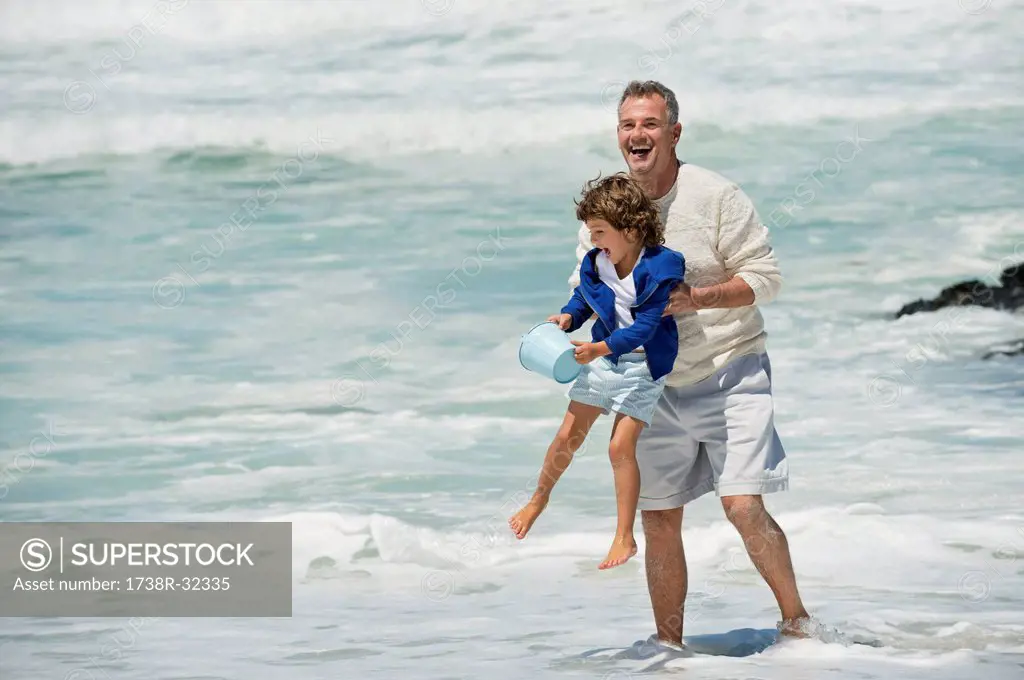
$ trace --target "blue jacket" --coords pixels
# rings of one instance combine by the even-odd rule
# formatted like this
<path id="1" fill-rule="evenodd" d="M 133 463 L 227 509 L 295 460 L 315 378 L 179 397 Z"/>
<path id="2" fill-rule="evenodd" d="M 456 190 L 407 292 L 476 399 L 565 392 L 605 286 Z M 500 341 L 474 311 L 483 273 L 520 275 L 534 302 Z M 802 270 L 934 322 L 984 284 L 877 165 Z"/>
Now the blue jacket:
<path id="1" fill-rule="evenodd" d="M 672 288 L 683 280 L 686 263 L 682 254 L 663 246 L 648 247 L 633 269 L 632 276 L 636 291 L 636 302 L 631 309 L 634 323 L 627 328 L 617 329 L 614 292 L 600 278 L 596 264 L 599 248 L 592 249 L 584 257 L 580 266 L 580 283 L 574 290 L 571 299 L 560 311 L 573 317 L 569 332 L 577 330 L 595 313 L 599 316 L 592 327 L 592 342 L 605 341 L 612 353 L 605 357 L 615 365 L 620 356 L 643 346 L 652 377 L 656 380 L 671 372 L 678 352 L 678 330 L 673 316 L 662 316 Z"/>

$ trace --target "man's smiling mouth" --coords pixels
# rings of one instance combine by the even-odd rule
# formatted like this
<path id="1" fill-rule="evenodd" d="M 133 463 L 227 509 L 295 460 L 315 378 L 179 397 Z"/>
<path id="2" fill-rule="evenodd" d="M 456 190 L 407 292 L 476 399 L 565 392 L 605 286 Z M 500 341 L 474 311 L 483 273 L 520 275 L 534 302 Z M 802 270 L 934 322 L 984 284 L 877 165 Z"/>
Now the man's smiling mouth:
<path id="1" fill-rule="evenodd" d="M 638 144 L 634 145 L 630 145 L 629 150 L 631 157 L 640 160 L 645 160 L 649 155 L 652 148 L 650 145 L 644 144 Z"/>

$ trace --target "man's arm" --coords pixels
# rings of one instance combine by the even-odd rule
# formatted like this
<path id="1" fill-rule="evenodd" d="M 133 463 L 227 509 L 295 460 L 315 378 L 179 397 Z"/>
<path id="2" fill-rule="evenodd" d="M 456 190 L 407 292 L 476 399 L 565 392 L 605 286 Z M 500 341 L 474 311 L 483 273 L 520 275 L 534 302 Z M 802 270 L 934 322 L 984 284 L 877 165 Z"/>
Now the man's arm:
<path id="1" fill-rule="evenodd" d="M 714 290 L 706 292 L 700 291 L 694 296 L 695 300 L 718 300 L 717 307 L 729 307 L 768 303 L 776 298 L 781 288 L 783 279 L 770 241 L 768 229 L 761 221 L 750 198 L 737 185 L 731 185 L 724 192 L 720 202 L 718 234 L 718 249 L 724 260 L 725 268 L 733 277 L 729 282 L 709 287 Z"/>
<path id="2" fill-rule="evenodd" d="M 728 282 L 702 287 L 691 287 L 684 283 L 680 283 L 670 294 L 670 301 L 664 312 L 665 315 L 671 315 L 694 312 L 700 309 L 725 308 L 748 306 L 754 303 L 754 291 L 746 281 L 738 276 L 733 276 Z"/>
<path id="3" fill-rule="evenodd" d="M 740 307 L 768 303 L 777 296 L 782 284 L 782 278 L 769 238 L 768 229 L 761 222 L 751 201 L 737 185 L 731 185 L 724 191 L 719 204 L 718 249 L 724 261 L 725 267 L 731 278 L 724 283 L 691 287 L 683 283 L 672 292 L 667 314 L 692 312 L 700 309 Z"/>
<path id="4" fill-rule="evenodd" d="M 593 249 L 590 237 L 589 230 L 586 225 L 581 223 L 578 232 L 578 241 L 576 249 L 576 258 L 577 260 L 575 268 L 568 280 L 571 291 L 575 290 L 580 284 L 580 272 L 582 261 L 588 252 Z"/>
<path id="5" fill-rule="evenodd" d="M 574 293 L 580 284 L 580 272 L 583 259 L 590 250 L 594 247 L 591 241 L 589 230 L 584 223 L 581 223 L 578 232 L 578 241 L 576 249 L 576 256 L 577 262 L 575 268 L 568 281 L 571 289 Z M 596 313 L 592 309 L 590 314 L 586 319 L 596 318 Z"/>

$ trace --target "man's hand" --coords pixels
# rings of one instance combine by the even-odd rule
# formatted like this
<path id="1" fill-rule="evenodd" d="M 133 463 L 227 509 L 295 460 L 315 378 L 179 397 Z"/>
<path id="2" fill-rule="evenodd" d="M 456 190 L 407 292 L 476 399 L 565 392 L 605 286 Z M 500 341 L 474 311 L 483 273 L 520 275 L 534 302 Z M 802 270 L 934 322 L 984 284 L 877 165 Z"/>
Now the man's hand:
<path id="1" fill-rule="evenodd" d="M 699 309 L 696 302 L 693 297 L 693 289 L 685 283 L 681 282 L 669 293 L 669 302 L 664 311 L 662 316 L 693 312 Z"/>
<path id="2" fill-rule="evenodd" d="M 571 343 L 577 347 L 574 353 L 576 361 L 581 364 L 587 364 L 597 358 L 611 354 L 611 350 L 604 341 L 596 343 L 572 340 Z"/>
<path id="3" fill-rule="evenodd" d="M 562 331 L 566 331 L 571 327 L 572 321 L 572 316 L 569 314 L 555 314 L 548 317 L 547 321 L 556 323 Z"/>

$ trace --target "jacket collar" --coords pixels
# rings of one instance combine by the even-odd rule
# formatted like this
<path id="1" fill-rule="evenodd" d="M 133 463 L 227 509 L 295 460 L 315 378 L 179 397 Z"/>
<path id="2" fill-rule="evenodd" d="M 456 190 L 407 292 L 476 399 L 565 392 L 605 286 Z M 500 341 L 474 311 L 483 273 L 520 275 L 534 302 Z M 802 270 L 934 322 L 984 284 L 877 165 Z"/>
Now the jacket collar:
<path id="1" fill-rule="evenodd" d="M 651 282 L 655 283 L 660 279 L 658 268 L 650 266 L 651 260 L 660 250 L 660 246 L 647 247 L 633 268 L 631 275 L 635 284 L 644 284 L 645 289 Z M 600 249 L 594 248 L 586 255 L 587 265 L 581 272 L 589 279 L 592 286 L 596 287 L 602 285 L 596 261 Z M 639 299 L 642 294 L 639 285 L 636 292 Z"/>

